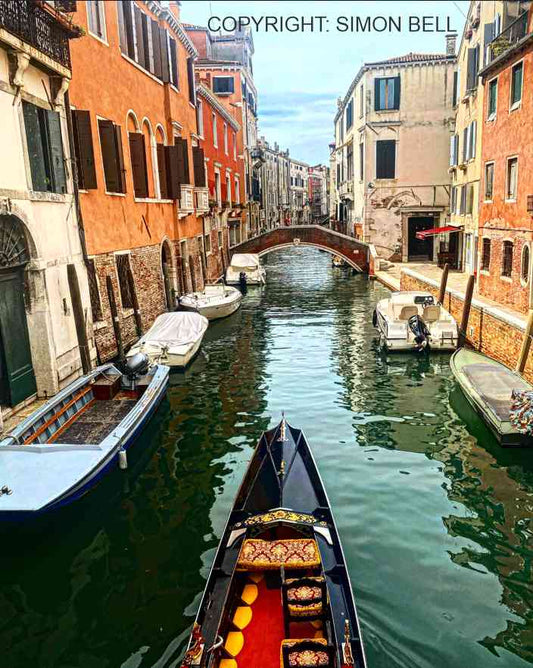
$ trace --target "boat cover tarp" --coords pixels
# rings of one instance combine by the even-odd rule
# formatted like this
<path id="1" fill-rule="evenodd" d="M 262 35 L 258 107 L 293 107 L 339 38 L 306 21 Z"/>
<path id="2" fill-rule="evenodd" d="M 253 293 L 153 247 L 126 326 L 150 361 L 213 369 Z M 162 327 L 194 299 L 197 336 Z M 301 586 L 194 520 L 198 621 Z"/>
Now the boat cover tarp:
<path id="1" fill-rule="evenodd" d="M 514 390 L 512 393 L 512 398 L 510 416 L 511 425 L 520 433 L 533 435 L 533 390 Z"/>
<path id="2" fill-rule="evenodd" d="M 245 269 L 256 270 L 260 265 L 260 260 L 258 254 L 236 254 L 232 256 L 231 263 L 231 268 Z"/>
<path id="3" fill-rule="evenodd" d="M 208 325 L 208 320 L 203 316 L 194 312 L 181 311 L 179 312 L 165 313 L 157 317 L 153 325 L 140 340 L 139 343 L 158 343 L 166 345 L 184 345 L 195 343 L 204 333 Z"/>
<path id="4" fill-rule="evenodd" d="M 500 420 L 510 421 L 511 398 L 513 390 L 524 390 L 531 389 L 528 383 L 509 370 L 488 363 L 474 363 L 463 366 L 463 371 L 473 387 L 492 411 Z"/>

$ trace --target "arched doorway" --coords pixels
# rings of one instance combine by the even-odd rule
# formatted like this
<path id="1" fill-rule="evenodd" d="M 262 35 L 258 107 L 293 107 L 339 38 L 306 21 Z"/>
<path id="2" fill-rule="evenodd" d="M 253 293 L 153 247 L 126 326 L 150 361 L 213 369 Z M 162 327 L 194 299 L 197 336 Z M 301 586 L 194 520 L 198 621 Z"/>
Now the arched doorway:
<path id="1" fill-rule="evenodd" d="M 162 270 L 167 310 L 171 311 L 175 309 L 176 305 L 176 291 L 174 287 L 174 282 L 172 256 L 169 242 L 165 240 L 162 245 L 161 254 L 162 252 Z"/>
<path id="2" fill-rule="evenodd" d="M 16 405 L 36 392 L 36 384 L 32 361 L 24 299 L 24 269 L 30 258 L 28 247 L 22 223 L 13 215 L 0 215 L 0 404 L 12 406 Z"/>

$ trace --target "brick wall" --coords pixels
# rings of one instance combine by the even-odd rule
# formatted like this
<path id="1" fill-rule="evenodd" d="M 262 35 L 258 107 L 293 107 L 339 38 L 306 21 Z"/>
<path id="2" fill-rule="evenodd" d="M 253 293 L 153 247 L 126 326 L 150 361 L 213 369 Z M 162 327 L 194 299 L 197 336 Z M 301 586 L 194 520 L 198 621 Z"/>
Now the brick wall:
<path id="1" fill-rule="evenodd" d="M 475 349 L 501 362 L 513 370 L 518 360 L 524 334 L 523 330 L 499 319 L 487 311 L 473 304 L 471 309 L 467 331 L 467 342 Z M 408 290 L 427 291 L 438 297 L 439 288 L 432 284 L 402 272 L 400 290 Z M 443 305 L 460 325 L 465 300 L 447 290 Z M 523 375 L 529 382 L 533 382 L 533 352 L 530 351 Z"/>

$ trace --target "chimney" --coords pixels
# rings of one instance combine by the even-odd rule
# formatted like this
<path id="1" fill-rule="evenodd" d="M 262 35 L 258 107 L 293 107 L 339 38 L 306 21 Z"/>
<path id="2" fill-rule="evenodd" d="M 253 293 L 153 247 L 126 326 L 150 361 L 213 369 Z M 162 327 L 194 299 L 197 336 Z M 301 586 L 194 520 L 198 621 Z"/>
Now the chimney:
<path id="1" fill-rule="evenodd" d="M 446 34 L 446 56 L 456 56 L 456 46 L 457 34 L 453 33 L 448 33 L 450 34 Z"/>

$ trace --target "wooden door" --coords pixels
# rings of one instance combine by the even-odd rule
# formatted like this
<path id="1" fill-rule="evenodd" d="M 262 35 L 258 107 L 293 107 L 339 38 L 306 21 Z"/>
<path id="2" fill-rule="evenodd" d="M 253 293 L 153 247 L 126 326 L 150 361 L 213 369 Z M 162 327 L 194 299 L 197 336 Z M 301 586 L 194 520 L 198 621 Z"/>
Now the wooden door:
<path id="1" fill-rule="evenodd" d="M 13 407 L 36 392 L 36 384 L 32 361 L 23 294 L 24 289 L 22 269 L 0 272 L 0 401 Z"/>

